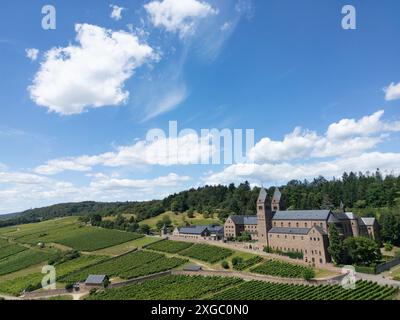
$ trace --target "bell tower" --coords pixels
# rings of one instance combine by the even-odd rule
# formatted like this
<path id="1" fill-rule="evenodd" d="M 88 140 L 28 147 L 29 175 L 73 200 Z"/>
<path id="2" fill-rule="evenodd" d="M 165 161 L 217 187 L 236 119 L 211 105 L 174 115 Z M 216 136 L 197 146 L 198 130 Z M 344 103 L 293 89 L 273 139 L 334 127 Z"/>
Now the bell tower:
<path id="1" fill-rule="evenodd" d="M 258 241 L 262 244 L 268 245 L 268 232 L 272 227 L 272 218 L 273 216 L 271 208 L 271 202 L 269 198 L 266 189 L 262 188 L 259 195 L 257 202 L 257 221 Z"/>

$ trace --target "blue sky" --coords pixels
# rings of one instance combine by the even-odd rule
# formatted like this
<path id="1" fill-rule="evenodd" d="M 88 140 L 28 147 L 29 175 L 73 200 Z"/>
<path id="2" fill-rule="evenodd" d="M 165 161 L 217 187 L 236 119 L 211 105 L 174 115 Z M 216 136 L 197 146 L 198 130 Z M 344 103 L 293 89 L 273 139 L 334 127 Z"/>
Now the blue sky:
<path id="1" fill-rule="evenodd" d="M 61 202 L 89 200 L 108 201 L 144 200 L 162 197 L 171 193 L 202 185 L 248 181 L 254 184 L 280 184 L 292 179 L 310 179 L 321 174 L 328 178 L 339 177 L 343 171 L 373 171 L 378 167 L 385 173 L 398 172 L 400 119 L 400 18 L 400 3 L 395 0 L 332 1 L 240 0 L 51 1 L 56 10 L 56 30 L 42 29 L 42 8 L 48 1 L 3 1 L 0 16 L 0 149 L 0 214 Z M 170 158 L 161 141 L 154 144 L 145 140 L 149 129 L 158 128 L 168 131 L 169 121 L 177 121 L 179 130 L 189 128 L 199 133 L 201 129 L 255 129 L 255 146 L 248 151 L 246 163 L 199 165 L 195 160 L 207 150 L 207 143 L 202 140 L 198 149 L 192 134 L 177 138 L 179 161 Z M 344 30 L 341 25 L 343 5 L 352 4 L 356 10 L 357 30 Z"/>

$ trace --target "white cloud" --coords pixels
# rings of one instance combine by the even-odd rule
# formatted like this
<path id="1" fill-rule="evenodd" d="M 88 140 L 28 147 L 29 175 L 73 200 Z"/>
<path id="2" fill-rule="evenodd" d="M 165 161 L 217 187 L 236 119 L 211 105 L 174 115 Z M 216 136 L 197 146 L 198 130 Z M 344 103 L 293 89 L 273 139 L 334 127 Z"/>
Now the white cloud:
<path id="1" fill-rule="evenodd" d="M 61 48 L 53 48 L 45 53 L 45 59 L 35 77 L 33 83 L 29 88 L 31 99 L 40 106 L 47 107 L 50 111 L 65 115 L 79 114 L 90 108 L 97 108 L 105 106 L 116 106 L 125 103 L 129 97 L 129 92 L 124 90 L 125 81 L 133 75 L 135 70 L 147 62 L 158 58 L 153 49 L 146 44 L 141 44 L 137 36 L 123 31 L 113 31 L 89 24 L 78 24 L 74 27 L 77 33 L 76 40 L 79 44 Z"/>
<path id="2" fill-rule="evenodd" d="M 90 187 L 95 190 L 100 190 L 104 191 L 109 190 L 136 189 L 149 192 L 154 191 L 158 188 L 166 188 L 175 187 L 179 185 L 180 183 L 189 181 L 191 177 L 185 176 L 180 176 L 174 173 L 170 173 L 169 175 L 155 178 L 156 179 L 124 179 L 106 176 L 107 175 L 103 175 L 91 182 Z"/>
<path id="3" fill-rule="evenodd" d="M 210 15 L 214 15 L 218 14 L 218 10 L 213 8 L 209 3 L 195 0 L 164 0 L 160 1 L 151 1 L 144 6 L 150 17 L 152 24 L 156 27 L 164 27 L 168 32 L 179 33 L 180 37 L 185 37 L 193 33 L 198 19 L 206 17 Z"/>
<path id="4" fill-rule="evenodd" d="M 111 9 L 112 7 L 112 13 L 111 11 L 110 17 L 115 20 L 118 21 L 122 19 L 122 13 L 125 9 L 125 8 L 117 6 L 118 5 L 110 5 Z"/>
<path id="5" fill-rule="evenodd" d="M 297 128 L 291 133 L 285 136 L 282 141 L 274 141 L 267 137 L 260 140 L 249 152 L 249 160 L 253 162 L 235 164 L 227 167 L 221 172 L 208 174 L 203 180 L 208 184 L 227 184 L 231 182 L 241 182 L 247 179 L 254 183 L 266 182 L 271 184 L 279 182 L 284 183 L 293 179 L 309 179 L 321 175 L 328 178 L 341 176 L 344 171 L 373 171 L 379 168 L 388 172 L 394 171 L 400 173 L 398 166 L 400 159 L 400 153 L 387 153 L 372 151 L 378 145 L 389 138 L 391 132 L 400 132 L 400 121 L 391 122 L 383 120 L 384 111 L 381 110 L 371 115 L 363 117 L 359 120 L 351 119 L 344 119 L 336 123 L 331 124 L 322 136 L 313 131 Z"/>
<path id="6" fill-rule="evenodd" d="M 400 99 L 400 82 L 396 84 L 395 83 L 391 83 L 388 88 L 384 88 L 385 95 L 385 99 L 388 101 L 396 100 Z"/>
<path id="7" fill-rule="evenodd" d="M 114 168 L 119 167 L 132 167 L 152 165 L 166 166 L 196 164 L 201 163 L 201 159 L 210 159 L 216 152 L 215 146 L 210 145 L 208 137 L 200 137 L 193 133 L 174 138 L 161 138 L 153 142 L 139 141 L 130 146 L 123 146 L 117 147 L 117 151 L 104 153 L 99 155 L 74 157 L 50 160 L 45 164 L 34 169 L 34 173 L 46 175 L 54 175 L 66 171 L 73 171 L 84 172 L 91 171 L 94 166 L 102 166 Z"/>
<path id="8" fill-rule="evenodd" d="M 232 28 L 232 24 L 230 22 L 226 22 L 221 26 L 220 30 L 221 28 L 221 32 L 222 30 L 223 32 L 228 30 Z"/>
<path id="9" fill-rule="evenodd" d="M 339 158 L 329 161 L 325 161 L 297 164 L 286 162 L 281 163 L 247 164 L 237 164 L 229 166 L 220 172 L 212 174 L 204 178 L 204 183 L 210 185 L 236 183 L 242 182 L 246 180 L 259 184 L 262 182 L 270 184 L 279 183 L 285 183 L 294 179 L 298 180 L 311 179 L 320 175 L 330 178 L 335 177 L 340 177 L 346 171 L 360 172 L 375 171 L 378 167 L 384 172 L 390 173 L 393 172 L 399 174 L 400 153 L 391 153 L 371 152 L 352 157 L 344 158 Z"/>
<path id="10" fill-rule="evenodd" d="M 30 59 L 32 61 L 36 61 L 38 57 L 39 54 L 39 50 L 34 48 L 30 48 L 25 50 L 26 54 L 26 57 Z"/>
<path id="11" fill-rule="evenodd" d="M 319 135 L 313 131 L 297 128 L 291 133 L 285 136 L 282 141 L 274 141 L 267 137 L 260 140 L 249 152 L 249 159 L 257 163 L 287 161 L 295 159 L 301 159 L 320 158 L 344 156 L 353 156 L 372 149 L 385 140 L 389 132 L 400 132 L 400 121 L 389 122 L 381 120 L 385 112 L 381 110 L 371 115 L 364 117 L 358 120 L 352 119 L 343 119 L 336 123 L 331 124 L 324 135 Z"/>
<path id="12" fill-rule="evenodd" d="M 160 199 L 166 196 L 172 192 L 177 192 L 186 188 L 184 186 L 191 178 L 187 176 L 181 176 L 174 173 L 149 179 L 140 179 L 122 178 L 115 174 L 110 176 L 102 173 L 88 175 L 91 180 L 88 184 L 79 186 L 67 181 L 60 181 L 28 173 L 20 172 L 9 172 L 3 171 L 0 167 L 0 214 L 21 211 L 34 207 L 38 207 L 65 202 L 73 202 L 90 200 L 97 201 L 136 201 L 156 199 Z"/>
<path id="13" fill-rule="evenodd" d="M 177 107 L 187 99 L 188 93 L 185 85 L 182 83 L 171 87 L 163 94 L 158 95 L 160 96 L 150 97 L 149 99 L 146 118 L 143 120 L 146 121 L 171 110 Z"/>

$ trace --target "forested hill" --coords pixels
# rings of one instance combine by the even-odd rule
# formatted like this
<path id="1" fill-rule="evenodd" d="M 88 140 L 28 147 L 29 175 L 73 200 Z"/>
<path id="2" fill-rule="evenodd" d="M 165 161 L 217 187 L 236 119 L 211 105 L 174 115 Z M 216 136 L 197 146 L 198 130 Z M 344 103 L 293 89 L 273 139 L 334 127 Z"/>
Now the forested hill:
<path id="1" fill-rule="evenodd" d="M 260 188 L 251 188 L 248 182 L 236 186 L 232 184 L 228 186 L 207 186 L 178 193 L 161 200 L 142 202 L 123 202 L 109 203 L 89 202 L 58 204 L 53 206 L 25 211 L 10 219 L 0 220 L 0 226 L 17 224 L 74 215 L 86 215 L 99 214 L 103 216 L 123 214 L 127 213 L 134 214 L 138 222 L 170 210 L 177 212 L 194 211 L 205 214 L 218 214 L 219 218 L 224 218 L 231 214 L 254 214 L 256 210 L 255 204 Z M 400 207 L 400 176 L 388 175 L 383 177 L 378 169 L 374 174 L 346 173 L 339 179 L 327 180 L 322 177 L 317 178 L 312 181 L 291 181 L 287 184 L 280 187 L 287 209 L 337 209 L 342 201 L 349 208 L 363 208 Z M 274 187 L 269 188 L 269 194 L 273 195 Z"/>

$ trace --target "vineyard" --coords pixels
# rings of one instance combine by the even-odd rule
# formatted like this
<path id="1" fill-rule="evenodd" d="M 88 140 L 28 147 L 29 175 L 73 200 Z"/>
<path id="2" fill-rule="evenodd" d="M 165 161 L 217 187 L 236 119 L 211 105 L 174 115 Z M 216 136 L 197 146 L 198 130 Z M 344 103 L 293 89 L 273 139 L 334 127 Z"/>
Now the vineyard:
<path id="1" fill-rule="evenodd" d="M 186 249 L 187 249 L 193 245 L 192 243 L 175 241 L 165 240 L 163 240 L 146 246 L 146 249 L 169 253 L 177 253 Z"/>
<path id="2" fill-rule="evenodd" d="M 233 264 L 233 269 L 238 271 L 242 271 L 256 264 L 261 262 L 263 260 L 262 257 L 258 256 L 257 256 L 254 257 L 246 260 L 242 260 L 235 264 Z"/>
<path id="3" fill-rule="evenodd" d="M 212 277 L 206 277 L 172 276 L 169 276 L 158 279 L 152 280 L 139 284 L 132 285 L 117 289 L 109 289 L 104 292 L 100 292 L 90 296 L 86 299 L 93 300 L 189 300 L 198 299 L 206 295 L 210 295 L 223 289 L 240 283 L 244 280 L 234 278 Z"/>
<path id="4" fill-rule="evenodd" d="M 143 237 L 143 235 L 116 230 L 82 226 L 78 223 L 76 218 L 67 218 L 63 219 L 42 222 L 37 224 L 23 225 L 17 229 L 13 228 L 2 234 L 21 243 L 25 243 L 36 246 L 39 242 L 44 243 L 58 243 L 77 250 L 90 252 L 121 244 L 133 240 Z"/>
<path id="5" fill-rule="evenodd" d="M 82 227 L 84 228 L 77 229 L 54 241 L 61 244 L 75 249 L 81 251 L 94 251 L 126 242 L 137 239 L 143 237 L 142 235 L 115 230 L 97 228 L 89 227 Z"/>
<path id="6" fill-rule="evenodd" d="M 0 260 L 0 276 L 20 270 L 21 270 L 48 260 L 54 256 L 54 253 L 46 251 L 36 250 L 32 249 L 30 250 L 26 250 L 8 257 Z"/>
<path id="7" fill-rule="evenodd" d="M 13 295 L 18 295 L 23 291 L 30 288 L 31 290 L 40 288 L 42 279 L 44 275 L 39 271 L 38 272 L 14 279 L 9 280 L 0 282 L 0 292 L 7 293 Z M 55 266 L 56 270 L 56 274 L 57 280 L 66 275 L 70 273 L 81 269 L 99 262 L 105 259 L 105 257 L 99 256 L 82 256 L 75 259 L 66 262 L 59 265 Z"/>
<path id="8" fill-rule="evenodd" d="M 306 273 L 314 274 L 313 269 L 308 267 L 279 261 L 275 260 L 269 260 L 260 265 L 257 266 L 251 269 L 251 272 L 268 275 L 280 277 L 291 278 L 303 278 Z"/>
<path id="9" fill-rule="evenodd" d="M 211 299 L 218 300 L 388 300 L 393 299 L 398 290 L 392 287 L 386 286 L 381 286 L 373 282 L 361 281 L 357 282 L 355 290 L 350 289 L 346 290 L 342 286 L 336 285 L 326 285 L 314 286 L 270 283 L 258 281 L 249 281 L 241 284 L 235 288 L 231 288 L 216 294 Z"/>
<path id="10" fill-rule="evenodd" d="M 206 262 L 211 263 L 215 263 L 228 257 L 234 254 L 232 250 L 205 244 L 194 244 L 187 249 L 179 253 L 181 255 L 200 260 Z"/>
<path id="11" fill-rule="evenodd" d="M 104 274 L 110 277 L 120 277 L 126 279 L 128 279 L 164 271 L 177 267 L 187 262 L 183 259 L 171 258 L 167 258 L 162 254 L 144 251 L 136 251 L 131 253 L 111 259 L 75 272 L 61 278 L 60 281 L 72 283 L 85 280 L 89 274 Z"/>
<path id="12" fill-rule="evenodd" d="M 9 245 L 1 246 L 0 249 L 0 260 L 1 260 L 8 257 L 23 251 L 27 250 L 27 248 L 17 244 L 7 244 Z"/>

